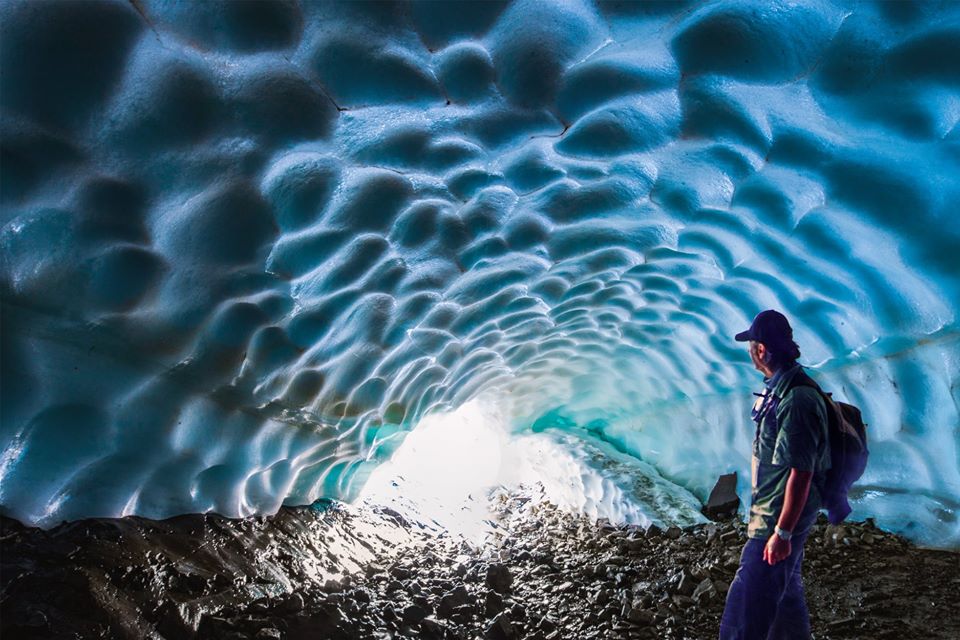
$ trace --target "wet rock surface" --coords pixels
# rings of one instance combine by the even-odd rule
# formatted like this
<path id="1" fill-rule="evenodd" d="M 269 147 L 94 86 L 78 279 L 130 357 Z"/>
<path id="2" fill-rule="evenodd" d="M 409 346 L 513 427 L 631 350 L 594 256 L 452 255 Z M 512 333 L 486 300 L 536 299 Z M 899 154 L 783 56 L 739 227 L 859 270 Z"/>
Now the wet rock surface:
<path id="1" fill-rule="evenodd" d="M 701 511 L 707 518 L 717 521 L 732 518 L 738 511 L 740 504 L 740 500 L 737 494 L 737 472 L 721 475 L 712 490 L 705 505 Z"/>
<path id="2" fill-rule="evenodd" d="M 480 545 L 417 525 L 388 509 L 359 509 L 332 504 L 322 508 L 285 508 L 275 517 L 239 520 L 197 515 L 156 522 L 137 518 L 79 521 L 45 532 L 2 520 L 2 637 L 235 638 L 380 638 L 413 637 L 433 639 L 554 640 L 560 638 L 716 638 L 725 595 L 736 569 L 746 530 L 741 523 L 716 523 L 680 528 L 621 526 L 572 515 L 524 496 L 502 494 L 495 499 L 492 532 Z M 866 522 L 833 527 L 819 522 L 806 545 L 805 582 L 815 638 L 960 638 L 960 557 L 957 553 L 919 548 Z"/>

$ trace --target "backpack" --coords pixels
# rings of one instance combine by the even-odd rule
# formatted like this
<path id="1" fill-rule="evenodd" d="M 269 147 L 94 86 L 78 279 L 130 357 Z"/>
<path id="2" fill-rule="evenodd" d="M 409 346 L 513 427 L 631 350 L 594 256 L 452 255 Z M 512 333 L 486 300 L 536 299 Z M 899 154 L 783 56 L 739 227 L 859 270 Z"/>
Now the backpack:
<path id="1" fill-rule="evenodd" d="M 829 522 L 834 525 L 840 524 L 852 511 L 848 501 L 848 492 L 851 487 L 862 475 L 865 469 L 869 452 L 867 446 L 866 429 L 860 409 L 853 405 L 833 400 L 831 393 L 824 392 L 817 383 L 804 373 L 789 387 L 808 386 L 816 389 L 824 401 L 827 412 L 831 465 L 821 489 L 823 504 L 822 508 L 826 510 Z"/>

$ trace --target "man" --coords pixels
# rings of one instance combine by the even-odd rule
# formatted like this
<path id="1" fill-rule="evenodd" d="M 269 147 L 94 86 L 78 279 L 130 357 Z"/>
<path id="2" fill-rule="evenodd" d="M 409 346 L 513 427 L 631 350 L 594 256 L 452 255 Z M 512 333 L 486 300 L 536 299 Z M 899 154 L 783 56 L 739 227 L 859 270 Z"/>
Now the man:
<path id="1" fill-rule="evenodd" d="M 758 397 L 752 413 L 757 426 L 752 458 L 752 491 L 747 542 L 743 549 L 739 568 L 729 589 L 720 629 L 721 640 L 780 640 L 810 637 L 809 620 L 801 576 L 804 542 L 821 506 L 821 490 L 830 462 L 826 406 L 817 389 L 800 383 L 809 379 L 796 360 L 801 355 L 788 320 L 777 311 L 767 310 L 757 315 L 749 329 L 736 335 L 735 340 L 748 343 L 753 366 L 765 375 L 765 390 Z"/>

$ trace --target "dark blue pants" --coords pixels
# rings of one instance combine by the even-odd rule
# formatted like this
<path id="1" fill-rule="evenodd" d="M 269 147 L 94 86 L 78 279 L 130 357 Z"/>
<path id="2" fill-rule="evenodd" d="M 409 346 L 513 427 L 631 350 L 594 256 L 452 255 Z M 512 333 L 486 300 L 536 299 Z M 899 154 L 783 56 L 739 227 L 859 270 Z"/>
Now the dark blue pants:
<path id="1" fill-rule="evenodd" d="M 801 574 L 804 544 L 807 536 L 805 532 L 793 538 L 790 556 L 772 567 L 763 560 L 763 551 L 768 538 L 749 539 L 743 548 L 739 567 L 729 589 L 720 628 L 720 640 L 810 640 L 810 627 Z"/>

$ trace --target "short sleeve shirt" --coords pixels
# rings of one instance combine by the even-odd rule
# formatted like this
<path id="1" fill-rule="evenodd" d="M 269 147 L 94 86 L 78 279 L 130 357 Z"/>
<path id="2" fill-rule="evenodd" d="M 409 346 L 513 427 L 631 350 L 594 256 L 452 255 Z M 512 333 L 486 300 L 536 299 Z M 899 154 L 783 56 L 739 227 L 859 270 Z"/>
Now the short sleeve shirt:
<path id="1" fill-rule="evenodd" d="M 821 506 L 820 487 L 830 466 L 826 408 L 822 398 L 817 390 L 808 386 L 791 386 L 796 376 L 805 376 L 801 366 L 796 365 L 780 372 L 768 381 L 764 392 L 757 404 L 762 416 L 758 424 L 753 447 L 752 474 L 752 490 L 748 536 L 752 538 L 769 537 L 773 532 L 783 506 L 787 482 L 791 469 L 814 472 L 808 499 L 795 528 L 795 533 L 805 531 L 812 525 Z"/>

